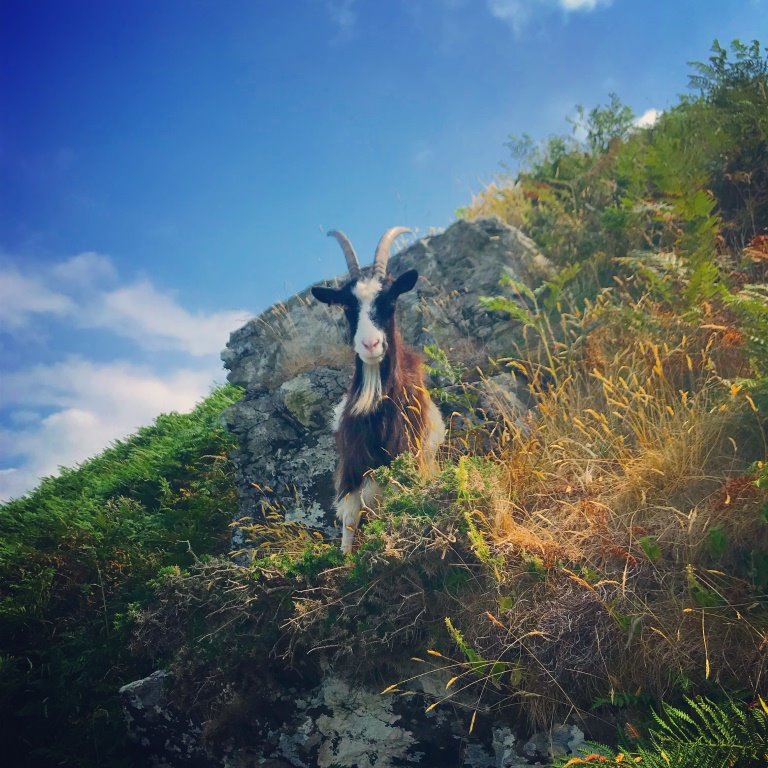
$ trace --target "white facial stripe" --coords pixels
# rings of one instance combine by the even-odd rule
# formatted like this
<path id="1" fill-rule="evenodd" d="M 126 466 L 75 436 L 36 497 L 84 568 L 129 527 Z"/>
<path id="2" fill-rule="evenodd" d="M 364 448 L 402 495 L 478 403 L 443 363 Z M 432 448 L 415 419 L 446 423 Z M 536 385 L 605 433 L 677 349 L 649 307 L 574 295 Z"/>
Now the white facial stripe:
<path id="1" fill-rule="evenodd" d="M 358 326 L 355 339 L 368 340 L 377 336 L 381 332 L 374 324 L 371 316 L 372 312 L 372 302 L 361 302 L 359 313 Z"/>
<path id="2" fill-rule="evenodd" d="M 354 343 L 355 352 L 365 361 L 378 361 L 383 355 L 385 340 L 383 331 L 375 325 L 372 319 L 373 303 L 381 290 L 381 282 L 375 278 L 359 281 L 354 287 L 352 292 L 359 302 L 358 326 L 355 334 Z"/>
<path id="3" fill-rule="evenodd" d="M 361 303 L 366 302 L 372 303 L 380 291 L 382 286 L 381 282 L 375 278 L 368 280 L 361 280 L 357 282 L 352 291 L 355 296 Z"/>

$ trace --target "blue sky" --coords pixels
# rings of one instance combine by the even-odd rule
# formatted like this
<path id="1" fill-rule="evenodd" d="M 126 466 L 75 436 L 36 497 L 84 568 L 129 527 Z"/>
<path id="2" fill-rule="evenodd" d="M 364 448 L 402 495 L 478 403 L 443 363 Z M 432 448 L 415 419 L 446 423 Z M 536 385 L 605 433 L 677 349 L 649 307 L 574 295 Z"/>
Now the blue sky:
<path id="1" fill-rule="evenodd" d="M 217 356 L 232 330 L 279 299 L 343 270 L 339 246 L 322 236 L 327 229 L 343 228 L 363 255 L 370 255 L 382 230 L 405 224 L 423 234 L 452 223 L 454 212 L 503 169 L 508 135 L 526 132 L 537 138 L 570 130 L 566 120 L 578 103 L 591 108 L 615 92 L 639 115 L 670 106 L 687 87 L 688 61 L 706 59 L 714 38 L 768 41 L 768 0 L 225 0 L 0 0 L 0 499 L 18 495 L 59 466 L 78 462 L 166 410 L 187 410 L 225 376 Z"/>

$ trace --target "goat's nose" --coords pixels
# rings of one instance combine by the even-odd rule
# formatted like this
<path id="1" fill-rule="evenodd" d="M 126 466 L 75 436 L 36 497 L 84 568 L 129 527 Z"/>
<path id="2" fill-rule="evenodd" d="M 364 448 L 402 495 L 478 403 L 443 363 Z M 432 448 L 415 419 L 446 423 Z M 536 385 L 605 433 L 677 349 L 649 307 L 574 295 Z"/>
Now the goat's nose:
<path id="1" fill-rule="evenodd" d="M 380 339 L 376 339 L 371 341 L 363 341 L 362 343 L 365 349 L 371 352 L 375 350 L 380 344 Z"/>

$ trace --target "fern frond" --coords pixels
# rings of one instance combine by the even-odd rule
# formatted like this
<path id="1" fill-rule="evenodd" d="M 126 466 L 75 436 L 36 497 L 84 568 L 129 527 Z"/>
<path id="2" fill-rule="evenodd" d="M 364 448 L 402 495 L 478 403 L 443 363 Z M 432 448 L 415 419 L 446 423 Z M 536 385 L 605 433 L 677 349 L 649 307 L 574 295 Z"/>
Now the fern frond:
<path id="1" fill-rule="evenodd" d="M 645 768 L 768 768 L 768 715 L 759 707 L 748 709 L 743 704 L 732 701 L 718 703 L 706 698 L 701 697 L 694 699 L 686 698 L 686 709 L 662 703 L 661 711 L 651 713 L 657 728 L 652 729 L 649 743 L 636 746 L 631 750 L 624 748 L 612 749 L 602 744 L 589 743 L 580 749 L 583 758 L 564 758 L 553 764 L 553 768 L 563 768 L 568 765 L 589 764 L 589 755 L 598 755 L 608 759 L 607 764 L 633 764 L 637 762 Z"/>

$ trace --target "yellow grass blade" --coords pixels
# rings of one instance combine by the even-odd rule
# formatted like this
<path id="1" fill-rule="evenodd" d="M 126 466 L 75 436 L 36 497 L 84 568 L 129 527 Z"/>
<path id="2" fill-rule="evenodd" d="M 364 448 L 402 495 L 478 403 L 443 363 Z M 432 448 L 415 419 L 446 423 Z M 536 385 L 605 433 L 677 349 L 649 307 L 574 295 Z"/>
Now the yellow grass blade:
<path id="1" fill-rule="evenodd" d="M 577 583 L 592 592 L 596 594 L 594 587 L 581 577 L 566 568 L 562 569 L 566 574 L 570 578 Z"/>
<path id="2" fill-rule="evenodd" d="M 506 627 L 495 617 L 488 611 L 486 611 L 485 615 L 494 625 L 502 629 L 506 629 Z"/>

